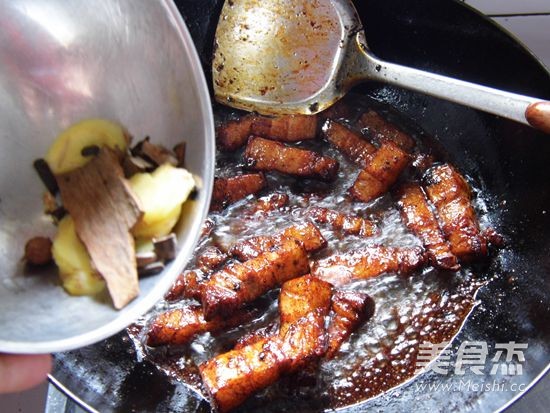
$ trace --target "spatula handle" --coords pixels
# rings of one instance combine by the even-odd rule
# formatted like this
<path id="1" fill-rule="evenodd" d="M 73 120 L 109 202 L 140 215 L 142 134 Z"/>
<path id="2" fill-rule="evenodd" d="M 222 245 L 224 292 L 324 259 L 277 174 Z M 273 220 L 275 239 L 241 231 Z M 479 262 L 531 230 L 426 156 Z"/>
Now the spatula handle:
<path id="1" fill-rule="evenodd" d="M 464 105 L 529 125 L 546 133 L 550 133 L 550 102 L 536 98 L 508 92 L 452 78 L 387 62 L 379 60 L 368 53 L 364 55 L 367 60 L 367 64 L 371 67 L 367 76 L 369 79 L 391 84 L 423 93 Z M 371 70 L 374 64 L 375 70 Z"/>

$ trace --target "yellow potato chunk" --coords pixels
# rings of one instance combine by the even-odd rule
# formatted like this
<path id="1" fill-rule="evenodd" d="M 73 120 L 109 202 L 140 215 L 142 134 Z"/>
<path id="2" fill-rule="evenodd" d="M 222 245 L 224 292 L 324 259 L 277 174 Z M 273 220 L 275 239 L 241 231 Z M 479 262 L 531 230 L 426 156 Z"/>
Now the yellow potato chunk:
<path id="1" fill-rule="evenodd" d="M 92 157 L 82 155 L 82 149 L 95 146 L 99 148 L 105 146 L 123 151 L 125 150 L 129 142 L 129 137 L 127 133 L 121 125 L 107 120 L 99 119 L 88 119 L 74 124 L 62 132 L 56 139 L 47 152 L 45 159 L 53 173 L 57 175 L 71 171 L 85 165 Z"/>
<path id="2" fill-rule="evenodd" d="M 169 164 L 163 164 L 151 173 L 140 173 L 133 175 L 129 181 L 131 187 L 141 202 L 144 215 L 132 230 L 133 236 L 141 238 L 151 238 L 167 235 L 173 228 L 177 222 L 181 213 L 181 208 L 196 184 L 192 176 L 186 169 L 175 167 Z"/>
<path id="3" fill-rule="evenodd" d="M 101 276 L 92 268 L 90 257 L 85 247 L 76 234 L 74 223 L 71 217 L 67 215 L 59 222 L 58 231 L 54 239 L 52 249 L 52 253 L 55 263 L 57 264 L 64 289 L 69 293 L 73 295 L 93 295 L 101 291 L 105 288 L 105 283 Z"/>
<path id="4" fill-rule="evenodd" d="M 136 254 L 154 252 L 154 245 L 152 239 L 136 238 L 135 241 L 135 248 Z"/>

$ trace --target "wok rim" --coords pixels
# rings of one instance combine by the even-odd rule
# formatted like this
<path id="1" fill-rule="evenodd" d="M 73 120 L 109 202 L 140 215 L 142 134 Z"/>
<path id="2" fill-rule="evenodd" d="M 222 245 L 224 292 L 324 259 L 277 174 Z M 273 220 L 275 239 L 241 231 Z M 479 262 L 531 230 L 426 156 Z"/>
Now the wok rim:
<path id="1" fill-rule="evenodd" d="M 480 18 L 487 24 L 509 38 L 523 50 L 529 57 L 532 62 L 537 64 L 541 70 L 545 72 L 550 78 L 550 66 L 548 66 L 514 33 L 471 5 L 458 0 L 451 0 Z M 500 413 L 504 411 L 528 394 L 550 371 L 550 360 L 535 378 L 526 384 L 525 390 L 517 393 L 504 404 L 494 411 Z M 47 376 L 49 384 L 54 386 L 73 401 L 81 408 L 91 413 L 100 413 L 95 409 L 69 389 L 51 373 Z M 346 409 L 359 406 L 360 404 L 377 398 L 389 391 L 402 386 L 422 375 L 416 375 L 394 387 L 369 399 L 366 399 L 352 405 L 338 408 L 333 411 L 346 411 Z M 189 35 L 188 29 L 181 16 L 173 0 L 162 0 L 169 4 L 171 11 L 176 14 L 176 19 L 182 21 L 183 29 Z M 196 54 L 196 48 L 192 49 Z M 209 100 L 213 101 L 209 95 Z"/>

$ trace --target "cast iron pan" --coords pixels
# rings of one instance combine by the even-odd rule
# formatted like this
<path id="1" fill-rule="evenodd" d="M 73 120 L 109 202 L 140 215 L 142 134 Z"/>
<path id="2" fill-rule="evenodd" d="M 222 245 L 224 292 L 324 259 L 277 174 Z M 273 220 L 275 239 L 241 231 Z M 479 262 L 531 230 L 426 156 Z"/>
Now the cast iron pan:
<path id="1" fill-rule="evenodd" d="M 494 343 L 528 343 L 522 376 L 489 376 L 490 367 L 484 369 L 486 376 L 478 376 L 467 370 L 466 376 L 442 375 L 428 372 L 380 396 L 349 408 L 353 412 L 369 409 L 399 411 L 495 411 L 519 395 L 517 391 L 464 391 L 418 390 L 418 385 L 424 383 L 459 384 L 460 380 L 481 383 L 503 382 L 528 385 L 547 369 L 550 359 L 550 218 L 550 167 L 550 137 L 515 123 L 436 99 L 377 84 L 368 84 L 357 90 L 388 104 L 414 120 L 429 134 L 441 142 L 451 155 L 451 161 L 466 173 L 481 180 L 493 197 L 490 213 L 499 216 L 499 229 L 510 242 L 488 270 L 497 277 L 478 293 L 479 302 L 455 340 L 456 344 L 468 340 L 486 341 L 492 350 Z M 456 0 L 357 0 L 356 4 L 365 26 L 368 41 L 373 51 L 384 59 L 516 92 L 550 99 L 550 76 L 544 67 L 526 50 L 511 37 L 485 18 Z M 208 404 L 190 389 L 171 380 L 146 361 L 139 361 L 125 332 L 106 341 L 80 350 L 57 355 L 53 379 L 86 404 L 99 411 L 209 411 Z M 207 72 L 213 36 L 222 0 L 183 0 L 177 2 L 193 36 Z M 318 411 L 324 407 L 293 400 L 262 407 L 260 411 Z M 487 360 L 487 364 L 494 354 L 493 349 Z"/>

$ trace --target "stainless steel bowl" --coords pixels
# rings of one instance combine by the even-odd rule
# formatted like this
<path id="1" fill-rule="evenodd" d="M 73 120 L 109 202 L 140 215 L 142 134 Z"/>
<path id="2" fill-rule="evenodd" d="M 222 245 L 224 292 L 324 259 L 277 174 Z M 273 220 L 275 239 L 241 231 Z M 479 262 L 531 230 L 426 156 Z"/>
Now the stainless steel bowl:
<path id="1" fill-rule="evenodd" d="M 208 90 L 196 51 L 186 28 L 172 0 L 97 0 L 88 2 L 77 0 L 0 0 L 0 241 L 0 352 L 39 353 L 69 350 L 91 344 L 118 332 L 151 307 L 167 290 L 191 255 L 209 205 L 214 165 L 214 126 Z M 59 132 L 74 122 L 88 117 L 102 117 L 122 122 L 137 139 L 149 135 L 154 141 L 170 147 L 184 139 L 187 143 L 187 167 L 199 181 L 198 197 L 188 205 L 178 229 L 178 257 L 160 275 L 140 280 L 140 296 L 121 311 L 114 310 L 108 299 L 68 296 L 60 286 L 55 268 L 29 274 L 21 260 L 25 242 L 34 235 L 53 235 L 55 228 L 42 211 L 42 195 L 44 188 L 32 166 L 34 160 L 44 156 L 48 147 Z"/>

